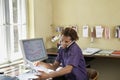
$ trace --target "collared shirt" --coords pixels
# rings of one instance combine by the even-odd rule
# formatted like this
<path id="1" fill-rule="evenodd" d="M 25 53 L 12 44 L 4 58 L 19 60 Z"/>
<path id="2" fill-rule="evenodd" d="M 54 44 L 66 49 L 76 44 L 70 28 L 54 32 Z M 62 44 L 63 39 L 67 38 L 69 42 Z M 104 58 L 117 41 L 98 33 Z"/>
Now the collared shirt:
<path id="1" fill-rule="evenodd" d="M 72 41 L 67 47 L 67 48 L 75 42 L 76 41 Z"/>
<path id="2" fill-rule="evenodd" d="M 58 55 L 56 59 L 56 61 L 60 62 L 60 64 L 61 62 L 63 67 L 64 67 L 68 65 L 72 65 L 73 67 L 72 72 L 68 74 L 65 75 L 66 79 L 69 80 L 88 80 L 86 69 L 84 57 L 83 58 L 82 52 L 78 45 L 74 42 L 70 45 L 70 46 L 65 49 L 61 48 L 58 50 Z"/>

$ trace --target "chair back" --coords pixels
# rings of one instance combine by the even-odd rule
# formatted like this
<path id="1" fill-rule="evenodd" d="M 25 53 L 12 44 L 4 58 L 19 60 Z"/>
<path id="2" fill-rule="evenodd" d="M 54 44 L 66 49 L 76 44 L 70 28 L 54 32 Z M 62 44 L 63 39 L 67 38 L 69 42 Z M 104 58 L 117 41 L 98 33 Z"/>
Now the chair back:
<path id="1" fill-rule="evenodd" d="M 96 70 L 91 68 L 87 68 L 87 73 L 90 80 L 98 80 L 99 72 L 98 74 L 98 70 L 97 72 Z"/>

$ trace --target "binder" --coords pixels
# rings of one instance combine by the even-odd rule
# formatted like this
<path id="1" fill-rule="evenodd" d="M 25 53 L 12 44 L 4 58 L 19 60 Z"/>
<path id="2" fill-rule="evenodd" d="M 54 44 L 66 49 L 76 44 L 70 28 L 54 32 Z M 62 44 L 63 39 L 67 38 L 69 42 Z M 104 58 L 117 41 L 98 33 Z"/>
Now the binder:
<path id="1" fill-rule="evenodd" d="M 115 51 L 110 55 L 113 55 L 120 56 L 120 50 L 117 50 Z"/>

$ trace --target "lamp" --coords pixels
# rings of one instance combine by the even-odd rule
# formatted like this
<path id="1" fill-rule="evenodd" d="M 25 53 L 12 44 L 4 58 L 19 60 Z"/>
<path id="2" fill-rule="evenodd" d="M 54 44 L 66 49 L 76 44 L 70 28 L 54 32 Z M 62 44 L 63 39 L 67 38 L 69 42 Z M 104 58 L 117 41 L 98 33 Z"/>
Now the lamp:
<path id="1" fill-rule="evenodd" d="M 56 35 L 52 37 L 51 41 L 54 42 L 60 39 L 61 35 L 62 30 L 63 32 L 64 27 L 62 27 L 58 26 L 57 28 L 56 26 L 56 32 L 58 32 L 58 35 Z"/>

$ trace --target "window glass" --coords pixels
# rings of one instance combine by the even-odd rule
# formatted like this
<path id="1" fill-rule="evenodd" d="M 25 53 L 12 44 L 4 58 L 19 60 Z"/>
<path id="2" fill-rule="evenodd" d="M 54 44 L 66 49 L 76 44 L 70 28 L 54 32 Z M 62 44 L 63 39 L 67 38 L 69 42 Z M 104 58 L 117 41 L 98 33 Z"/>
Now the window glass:
<path id="1" fill-rule="evenodd" d="M 22 58 L 22 53 L 21 55 L 19 41 L 21 39 L 25 39 L 26 37 L 26 32 L 27 34 L 26 29 L 26 0 L 0 0 L 0 39 L 1 37 L 0 42 L 0 49 L 2 50 L 2 54 L 1 52 L 0 55 L 3 55 L 1 56 L 0 57 L 0 64 L 7 62 L 11 62 L 18 59 Z"/>

